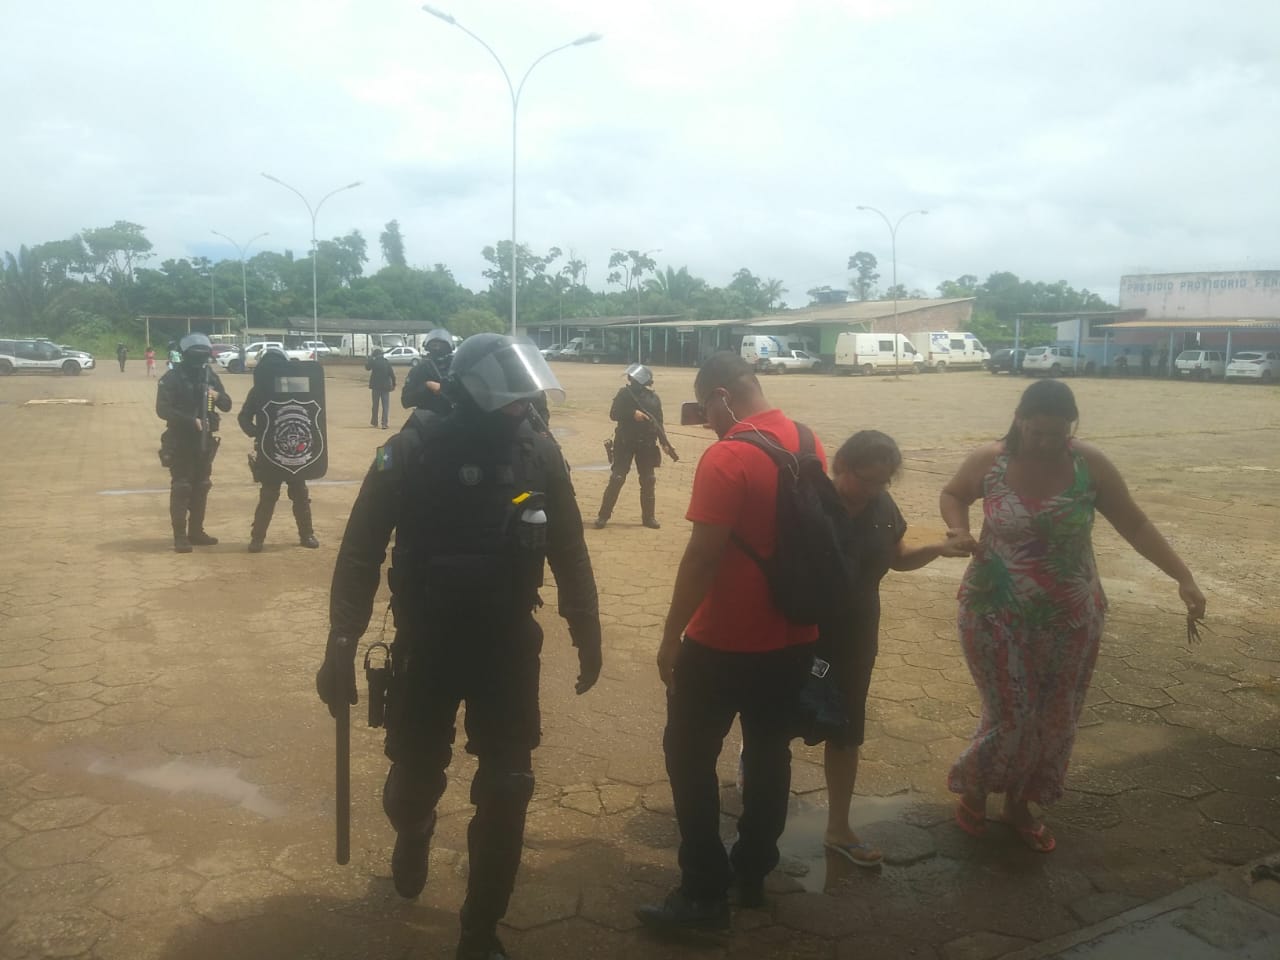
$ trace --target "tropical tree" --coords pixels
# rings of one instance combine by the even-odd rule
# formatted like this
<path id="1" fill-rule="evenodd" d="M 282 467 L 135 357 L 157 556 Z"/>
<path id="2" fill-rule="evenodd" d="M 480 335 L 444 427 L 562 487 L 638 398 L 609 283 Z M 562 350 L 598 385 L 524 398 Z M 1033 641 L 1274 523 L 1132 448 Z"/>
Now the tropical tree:
<path id="1" fill-rule="evenodd" d="M 855 276 L 850 279 L 851 286 L 858 300 L 869 300 L 874 295 L 875 285 L 881 276 L 876 270 L 878 262 L 874 255 L 866 251 L 859 251 L 849 257 L 847 269 L 855 271 Z"/>

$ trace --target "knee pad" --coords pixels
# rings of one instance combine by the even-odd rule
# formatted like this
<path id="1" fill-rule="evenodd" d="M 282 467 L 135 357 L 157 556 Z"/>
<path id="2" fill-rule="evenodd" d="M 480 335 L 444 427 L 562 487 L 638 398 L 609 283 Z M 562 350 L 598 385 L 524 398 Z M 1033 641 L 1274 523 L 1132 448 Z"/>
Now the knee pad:
<path id="1" fill-rule="evenodd" d="M 394 763 L 389 772 L 383 788 L 383 808 L 388 819 L 397 831 L 425 828 L 432 820 L 432 815 L 447 786 L 447 776 L 444 771 L 409 767 L 401 763 Z"/>
<path id="2" fill-rule="evenodd" d="M 525 752 L 522 756 L 509 758 L 514 762 L 499 764 L 487 764 L 482 760 L 471 785 L 470 796 L 471 801 L 475 806 L 491 805 L 503 808 L 523 810 L 532 798 L 535 787 L 535 779 L 531 769 L 531 753 Z"/>

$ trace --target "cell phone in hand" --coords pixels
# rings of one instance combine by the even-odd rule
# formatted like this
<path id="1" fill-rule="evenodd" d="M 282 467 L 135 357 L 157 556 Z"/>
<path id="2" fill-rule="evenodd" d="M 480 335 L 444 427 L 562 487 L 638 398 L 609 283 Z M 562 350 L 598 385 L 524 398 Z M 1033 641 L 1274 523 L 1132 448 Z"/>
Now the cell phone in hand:
<path id="1" fill-rule="evenodd" d="M 695 401 L 682 403 L 680 414 L 680 424 L 683 426 L 702 425 L 707 423 L 706 411 L 703 404 Z"/>

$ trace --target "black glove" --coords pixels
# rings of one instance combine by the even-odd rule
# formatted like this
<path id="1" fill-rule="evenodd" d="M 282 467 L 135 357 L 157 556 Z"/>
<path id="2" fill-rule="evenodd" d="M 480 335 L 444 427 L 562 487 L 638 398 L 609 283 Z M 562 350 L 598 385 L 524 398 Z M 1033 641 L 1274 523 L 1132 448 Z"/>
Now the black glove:
<path id="1" fill-rule="evenodd" d="M 358 645 L 355 640 L 331 635 L 327 643 L 324 662 L 316 675 L 316 687 L 320 698 L 328 707 L 331 716 L 336 718 L 339 710 L 358 702 L 354 662 Z"/>
<path id="2" fill-rule="evenodd" d="M 598 680 L 602 667 L 601 633 L 598 619 L 591 624 L 578 626 L 570 625 L 570 634 L 578 653 L 580 671 L 575 686 L 575 692 L 580 695 L 592 688 Z"/>

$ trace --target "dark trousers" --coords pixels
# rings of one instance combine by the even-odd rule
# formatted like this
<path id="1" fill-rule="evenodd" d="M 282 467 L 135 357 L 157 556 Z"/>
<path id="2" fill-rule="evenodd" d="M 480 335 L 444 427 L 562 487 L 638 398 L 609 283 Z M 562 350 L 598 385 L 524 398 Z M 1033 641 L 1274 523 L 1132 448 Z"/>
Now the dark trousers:
<path id="1" fill-rule="evenodd" d="M 386 427 L 388 424 L 390 397 L 391 390 L 371 389 L 372 400 L 371 425 L 379 425 L 379 408 L 381 408 L 381 426 Z"/>
<path id="2" fill-rule="evenodd" d="M 169 467 L 171 476 L 170 505 L 171 522 L 175 536 L 184 536 L 190 533 L 202 533 L 210 490 L 212 466 L 221 438 L 210 434 L 202 452 L 200 444 L 200 435 L 194 431 L 183 433 L 167 429 L 160 443 L 170 451 L 171 461 Z"/>
<path id="3" fill-rule="evenodd" d="M 505 914 L 521 860 L 526 808 L 535 788 L 530 755 L 540 740 L 539 683 L 542 630 L 531 615 L 501 633 L 438 630 L 429 641 L 414 643 L 396 635 L 396 673 L 385 750 L 392 763 L 383 795 L 385 813 L 397 831 L 431 830 L 435 808 L 446 787 L 458 707 L 465 703 L 466 750 L 479 758 L 469 797 L 476 810 L 468 829 L 469 877 L 461 918 L 464 936 L 490 934 Z"/>
<path id="4" fill-rule="evenodd" d="M 748 879 L 762 879 L 779 861 L 777 842 L 786 825 L 791 771 L 791 725 L 799 694 L 813 659 L 812 644 L 763 653 L 731 653 L 713 650 L 685 637 L 679 654 L 668 700 L 668 718 L 664 736 L 664 752 L 681 838 L 679 853 L 683 892 L 696 899 L 720 898 L 726 895 L 733 873 Z M 717 761 L 735 716 L 742 718 L 744 787 L 737 840 L 728 855 L 720 838 L 720 811 Z"/>
<path id="5" fill-rule="evenodd" d="M 293 511 L 300 539 L 312 536 L 314 532 L 312 523 L 309 493 L 305 481 L 297 479 L 285 481 L 276 478 L 261 481 L 259 501 L 254 516 L 251 532 L 251 539 L 263 540 L 269 527 L 280 492 L 282 482 L 286 483 L 288 496 L 293 506 Z"/>

